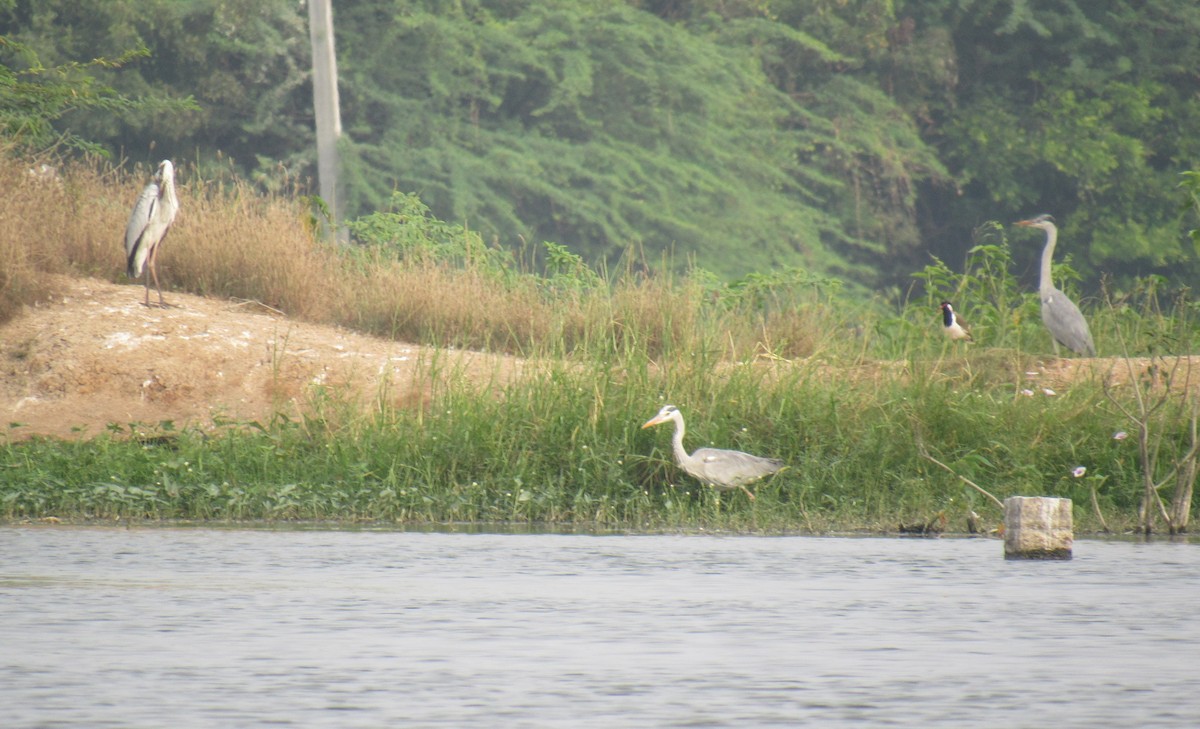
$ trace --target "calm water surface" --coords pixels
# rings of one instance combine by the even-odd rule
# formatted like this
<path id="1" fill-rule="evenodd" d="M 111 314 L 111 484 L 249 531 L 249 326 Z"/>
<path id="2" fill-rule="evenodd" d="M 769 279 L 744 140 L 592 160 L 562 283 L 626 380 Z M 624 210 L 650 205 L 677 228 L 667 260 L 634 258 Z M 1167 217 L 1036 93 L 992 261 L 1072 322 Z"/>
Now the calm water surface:
<path id="1" fill-rule="evenodd" d="M 1079 541 L 1073 562 L 1006 562 L 998 541 L 680 536 L 595 536 L 9 527 L 0 529 L 0 721 L 3 727 L 497 726 L 522 727 L 922 726 L 930 727 L 1196 727 L 1200 721 L 1200 545 Z"/>

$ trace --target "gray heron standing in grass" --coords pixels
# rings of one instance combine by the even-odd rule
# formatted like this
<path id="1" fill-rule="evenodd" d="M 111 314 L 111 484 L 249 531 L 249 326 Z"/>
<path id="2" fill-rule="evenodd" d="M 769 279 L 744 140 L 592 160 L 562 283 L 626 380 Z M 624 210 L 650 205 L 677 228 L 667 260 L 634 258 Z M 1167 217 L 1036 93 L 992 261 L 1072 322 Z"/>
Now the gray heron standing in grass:
<path id="1" fill-rule="evenodd" d="M 149 282 L 152 274 L 158 294 L 160 306 L 165 307 L 156 271 L 156 260 L 158 251 L 179 210 L 179 205 L 175 190 L 173 163 L 164 159 L 159 165 L 153 180 L 142 191 L 128 221 L 125 236 L 125 248 L 127 263 L 127 275 L 132 278 L 142 275 L 145 268 L 145 305 L 149 306 Z"/>
<path id="2" fill-rule="evenodd" d="M 1053 254 L 1057 239 L 1057 230 L 1051 215 L 1043 214 L 1033 218 L 1015 222 L 1019 226 L 1039 228 L 1046 232 L 1046 240 L 1041 259 L 1039 290 L 1043 323 L 1051 333 L 1056 357 L 1059 343 L 1080 354 L 1095 356 L 1094 343 L 1087 323 L 1078 306 L 1053 285 L 1051 271 Z"/>
<path id="3" fill-rule="evenodd" d="M 752 501 L 756 497 L 747 489 L 746 485 L 779 471 L 785 466 L 782 460 L 765 458 L 738 451 L 709 448 L 702 448 L 689 455 L 683 447 L 685 428 L 683 416 L 674 405 L 665 405 L 657 415 L 642 425 L 643 429 L 669 421 L 674 421 L 675 427 L 672 443 L 675 458 L 679 466 L 687 473 L 705 484 L 720 490 L 742 489 Z"/>
<path id="4" fill-rule="evenodd" d="M 960 318 L 954 310 L 950 301 L 942 301 L 940 305 L 943 317 L 943 329 L 947 337 L 952 340 L 965 340 L 969 342 L 974 341 L 965 322 Z"/>

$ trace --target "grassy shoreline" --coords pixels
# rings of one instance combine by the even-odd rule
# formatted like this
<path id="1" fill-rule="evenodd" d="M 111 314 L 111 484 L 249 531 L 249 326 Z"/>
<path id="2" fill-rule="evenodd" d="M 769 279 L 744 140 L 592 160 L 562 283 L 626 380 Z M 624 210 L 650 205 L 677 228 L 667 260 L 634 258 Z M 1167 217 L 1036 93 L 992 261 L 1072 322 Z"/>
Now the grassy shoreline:
<path id="1" fill-rule="evenodd" d="M 266 423 L 232 423 L 213 430 L 112 427 L 107 433 L 79 442 L 38 439 L 0 444 L 6 477 L 0 488 L 0 519 L 36 518 L 301 522 L 316 520 L 393 524 L 498 523 L 648 530 L 671 529 L 774 533 L 897 532 L 901 524 L 926 523 L 945 513 L 948 531 L 964 531 L 969 511 L 980 514 L 984 528 L 996 527 L 1001 515 L 987 500 L 920 456 L 916 434 L 931 453 L 997 495 L 1059 495 L 1074 498 L 1080 533 L 1098 529 L 1089 511 L 1089 479 L 1103 478 L 1099 494 L 1111 528 L 1121 530 L 1120 514 L 1135 510 L 1136 490 L 1111 486 L 1137 482 L 1137 463 L 1128 441 L 1113 441 L 1111 426 L 1092 415 L 1104 398 L 1096 385 L 1086 382 L 1054 396 L 1027 396 L 1007 384 L 973 385 L 938 369 L 922 373 L 910 362 L 907 375 L 876 379 L 868 389 L 829 380 L 824 367 L 812 364 L 726 366 L 687 374 L 643 366 L 640 370 L 565 361 L 562 365 L 493 393 L 438 383 L 427 410 L 377 409 L 364 413 L 360 404 L 326 398 L 307 418 Z M 668 432 L 642 431 L 638 426 L 658 408 L 668 390 L 689 418 L 688 449 L 709 444 L 783 457 L 791 468 L 755 488 L 758 499 L 701 488 L 671 463 Z M 1087 465 L 1090 477 L 1072 477 L 1077 465 Z"/>
<path id="2" fill-rule="evenodd" d="M 801 529 L 767 530 L 757 529 L 731 530 L 700 527 L 678 528 L 651 528 L 587 525 L 493 522 L 448 522 L 415 524 L 374 521 L 354 522 L 333 519 L 325 520 L 169 520 L 73 518 L 44 517 L 39 519 L 0 519 L 0 528 L 128 530 L 187 530 L 301 532 L 347 532 L 522 536 L 586 536 L 597 537 L 648 536 L 722 538 L 757 538 L 912 539 L 990 540 L 1001 544 L 1004 538 L 1002 532 L 974 533 L 963 530 L 950 530 L 926 534 L 905 533 L 894 529 L 832 529 L 818 532 Z M 1076 541 L 1159 543 L 1196 543 L 1195 535 L 1145 535 L 1132 523 L 1128 529 L 1120 531 L 1083 531 L 1077 528 L 1073 534 Z"/>
<path id="3" fill-rule="evenodd" d="M 0 520 L 33 520 L 243 523 L 516 524 L 627 530 L 702 530 L 743 533 L 888 533 L 945 516 L 948 532 L 963 531 L 970 511 L 989 529 L 1000 522 L 997 507 L 922 455 L 927 452 L 1001 499 L 1011 494 L 1072 497 L 1079 533 L 1098 532 L 1092 493 L 1113 532 L 1136 524 L 1141 474 L 1135 443 L 1113 435 L 1133 428 L 1116 403 L 1133 401 L 1135 386 L 1108 387 L 1100 373 L 1085 374 L 1050 396 L 1025 373 L 1052 359 L 1036 318 L 1036 300 L 1010 279 L 969 274 L 942 281 L 927 269 L 928 299 L 896 308 L 843 293 L 836 282 L 799 272 L 780 272 L 722 285 L 702 273 L 598 273 L 553 246 L 538 264 L 520 264 L 464 231 L 415 213 L 371 221 L 368 245 L 347 250 L 316 241 L 298 200 L 255 197 L 241 184 L 183 180 L 183 217 L 169 244 L 170 286 L 200 294 L 254 298 L 295 317 L 419 343 L 512 352 L 549 363 L 528 376 L 481 390 L 453 376 L 430 377 L 424 407 L 394 408 L 382 394 L 366 404 L 317 385 L 310 390 L 304 416 L 186 428 L 118 425 L 88 440 L 0 440 Z M 36 188 L 19 161 L 0 164 L 0 181 L 11 185 L 10 227 L 0 235 L 6 318 L 43 296 L 50 274 L 123 275 L 117 236 L 139 181 L 120 172 L 70 165 L 57 188 Z M 638 428 L 667 401 L 680 407 L 688 421 L 687 449 L 710 445 L 782 458 L 792 467 L 757 487 L 758 500 L 699 487 L 671 463 L 668 432 Z M 1190 351 L 1195 334 L 1189 308 L 1164 312 L 1131 297 L 1088 313 L 1098 340 L 1110 353 Z M 958 348 L 943 340 L 933 302 L 950 291 L 975 298 L 978 345 Z M 1187 444 L 1190 398 L 1166 405 L 1152 424 L 1165 460 Z"/>

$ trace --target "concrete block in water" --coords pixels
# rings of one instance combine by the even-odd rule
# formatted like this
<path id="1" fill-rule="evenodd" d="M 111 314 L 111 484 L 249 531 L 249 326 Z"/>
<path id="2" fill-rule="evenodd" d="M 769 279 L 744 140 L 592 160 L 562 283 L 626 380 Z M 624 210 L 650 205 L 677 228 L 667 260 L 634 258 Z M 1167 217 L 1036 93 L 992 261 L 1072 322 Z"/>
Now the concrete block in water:
<path id="1" fill-rule="evenodd" d="M 1072 558 L 1073 535 L 1072 504 L 1070 499 L 1046 497 L 1010 497 L 1005 500 L 1005 559 L 1039 559 L 1068 560 Z"/>

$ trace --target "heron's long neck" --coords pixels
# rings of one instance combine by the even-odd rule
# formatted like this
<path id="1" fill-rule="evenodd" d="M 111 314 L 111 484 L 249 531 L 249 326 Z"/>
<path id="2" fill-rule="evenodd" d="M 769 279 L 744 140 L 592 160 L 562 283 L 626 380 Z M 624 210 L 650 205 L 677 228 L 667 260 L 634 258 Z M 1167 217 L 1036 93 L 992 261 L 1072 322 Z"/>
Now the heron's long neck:
<path id="1" fill-rule="evenodd" d="M 677 411 L 672 418 L 675 424 L 675 428 L 672 443 L 674 455 L 678 463 L 682 464 L 688 461 L 689 457 L 683 445 L 683 439 L 685 432 L 685 425 L 681 414 Z"/>
<path id="2" fill-rule="evenodd" d="M 1057 238 L 1057 230 L 1055 226 L 1051 226 L 1046 229 L 1046 243 L 1042 254 L 1041 263 L 1041 270 L 1039 287 L 1039 291 L 1044 294 L 1053 289 L 1052 272 L 1052 260 Z"/>
<path id="3" fill-rule="evenodd" d="M 176 196 L 173 173 L 172 175 L 163 175 L 162 186 L 162 200 L 164 205 L 169 209 L 178 209 L 178 200 Z"/>

